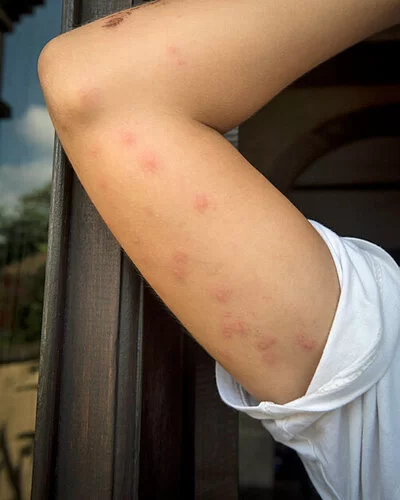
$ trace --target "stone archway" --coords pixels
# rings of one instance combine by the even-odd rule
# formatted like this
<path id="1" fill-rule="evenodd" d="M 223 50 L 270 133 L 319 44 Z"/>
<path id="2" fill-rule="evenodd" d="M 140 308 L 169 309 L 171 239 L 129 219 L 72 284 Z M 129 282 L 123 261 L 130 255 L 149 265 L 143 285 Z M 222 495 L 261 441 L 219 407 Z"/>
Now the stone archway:
<path id="1" fill-rule="evenodd" d="M 272 169 L 271 182 L 283 192 L 287 192 L 296 180 L 307 168 L 324 155 L 347 144 L 365 139 L 379 137 L 400 137 L 400 102 L 364 108 L 348 114 L 337 116 L 303 135 L 279 156 Z"/>

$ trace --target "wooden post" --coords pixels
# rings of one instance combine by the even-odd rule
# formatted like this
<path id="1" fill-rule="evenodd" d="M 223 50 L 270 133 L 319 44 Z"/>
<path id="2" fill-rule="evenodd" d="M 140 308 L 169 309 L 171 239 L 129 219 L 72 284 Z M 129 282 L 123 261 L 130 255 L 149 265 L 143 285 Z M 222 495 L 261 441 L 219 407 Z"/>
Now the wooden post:
<path id="1" fill-rule="evenodd" d="M 237 451 L 238 416 L 224 405 L 217 395 L 214 376 L 215 362 L 192 340 L 144 282 L 101 218 L 82 187 L 56 137 L 55 146 L 41 351 L 34 461 L 32 500 L 63 500 L 80 499 L 109 500 L 174 498 L 183 500 L 215 498 L 236 499 L 238 490 Z M 63 0 L 62 31 L 131 6 L 131 0 Z"/>

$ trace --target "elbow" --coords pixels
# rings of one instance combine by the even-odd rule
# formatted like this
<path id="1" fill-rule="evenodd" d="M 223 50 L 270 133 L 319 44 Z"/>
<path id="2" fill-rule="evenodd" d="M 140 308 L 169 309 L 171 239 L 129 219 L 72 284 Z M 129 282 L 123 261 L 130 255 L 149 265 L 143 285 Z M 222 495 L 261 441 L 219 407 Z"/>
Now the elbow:
<path id="1" fill-rule="evenodd" d="M 43 90 L 49 85 L 54 77 L 54 73 L 51 69 L 55 64 L 56 58 L 56 54 L 57 38 L 51 40 L 45 45 L 40 54 L 37 65 L 37 71 L 40 84 Z"/>
<path id="2" fill-rule="evenodd" d="M 37 71 L 40 84 L 47 108 L 55 121 L 64 127 L 72 122 L 85 121 L 97 115 L 104 103 L 102 88 L 90 73 L 74 54 L 74 48 L 69 46 L 68 39 L 64 40 L 62 35 L 48 42 L 40 54 L 37 65 Z"/>
<path id="3" fill-rule="evenodd" d="M 67 32 L 53 39 L 43 48 L 38 61 L 38 76 L 47 107 L 53 119 L 57 131 L 57 123 L 63 128 L 71 128 L 78 130 L 77 125 L 82 124 L 86 125 L 109 119 L 110 114 L 115 114 L 120 111 L 135 110 L 142 108 L 153 102 L 152 91 L 154 78 L 151 70 L 141 68 L 135 60 L 130 60 L 128 65 L 113 53 L 106 51 L 99 54 L 97 38 L 93 41 L 90 34 Z"/>
<path id="4" fill-rule="evenodd" d="M 55 112 L 57 108 L 66 106 L 71 97 L 72 92 L 70 88 L 71 81 L 67 74 L 67 66 L 64 60 L 64 49 L 58 37 L 48 42 L 41 52 L 38 60 L 37 71 L 40 84 L 47 106 L 51 111 Z"/>

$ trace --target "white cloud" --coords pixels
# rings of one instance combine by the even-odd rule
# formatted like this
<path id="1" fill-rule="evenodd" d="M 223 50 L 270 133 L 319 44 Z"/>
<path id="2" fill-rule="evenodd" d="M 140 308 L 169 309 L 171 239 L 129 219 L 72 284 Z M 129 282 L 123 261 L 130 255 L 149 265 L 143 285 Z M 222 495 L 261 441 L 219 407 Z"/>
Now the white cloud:
<path id="1" fill-rule="evenodd" d="M 54 140 L 54 129 L 46 107 L 39 105 L 31 105 L 21 119 L 16 122 L 16 126 L 17 132 L 21 135 L 41 153 L 52 151 Z"/>
<path id="2" fill-rule="evenodd" d="M 0 205 L 5 206 L 12 210 L 15 206 L 19 197 L 41 187 L 51 180 L 52 170 L 52 156 L 41 158 L 22 165 L 12 165 L 8 164 L 0 166 Z"/>
<path id="3" fill-rule="evenodd" d="M 51 180 L 54 137 L 54 129 L 45 106 L 35 105 L 31 105 L 21 119 L 16 121 L 15 126 L 17 131 L 28 143 L 32 145 L 32 159 L 28 162 L 21 164 L 6 164 L 0 165 L 0 205 L 6 207 L 12 211 L 15 207 L 18 201 L 19 197 L 41 187 Z"/>

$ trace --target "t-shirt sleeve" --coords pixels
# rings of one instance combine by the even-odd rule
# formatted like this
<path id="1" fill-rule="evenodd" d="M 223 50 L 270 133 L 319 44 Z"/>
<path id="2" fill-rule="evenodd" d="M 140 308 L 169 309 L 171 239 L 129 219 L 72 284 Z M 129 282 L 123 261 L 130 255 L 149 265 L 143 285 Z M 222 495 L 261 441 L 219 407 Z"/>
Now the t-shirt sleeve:
<path id="1" fill-rule="evenodd" d="M 377 245 L 360 239 L 340 237 L 333 231 L 314 221 L 310 220 L 329 248 L 335 263 L 341 290 L 339 302 L 325 348 L 313 378 L 305 395 L 284 405 L 279 405 L 269 401 L 256 401 L 220 364 L 216 362 L 216 381 L 220 396 L 226 404 L 255 418 L 259 419 L 277 441 L 286 443 L 302 433 L 323 415 L 347 404 L 369 391 L 381 378 L 387 369 L 393 356 L 394 346 L 397 342 L 398 329 L 390 328 L 392 323 L 400 324 L 398 297 L 400 278 L 399 268 L 390 255 Z"/>

